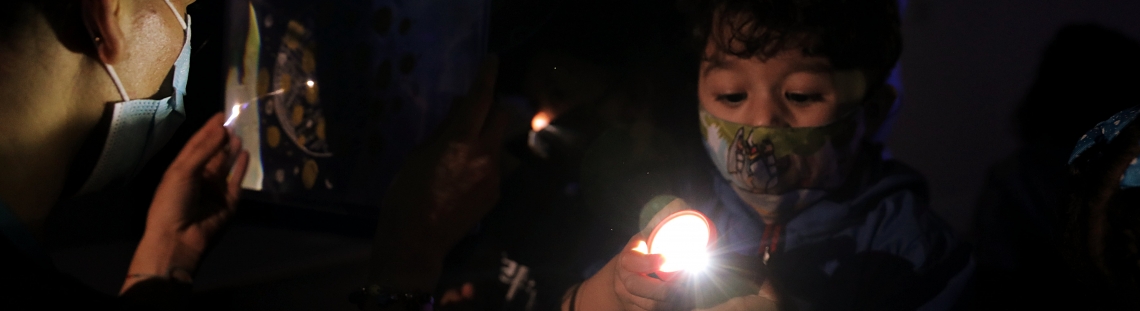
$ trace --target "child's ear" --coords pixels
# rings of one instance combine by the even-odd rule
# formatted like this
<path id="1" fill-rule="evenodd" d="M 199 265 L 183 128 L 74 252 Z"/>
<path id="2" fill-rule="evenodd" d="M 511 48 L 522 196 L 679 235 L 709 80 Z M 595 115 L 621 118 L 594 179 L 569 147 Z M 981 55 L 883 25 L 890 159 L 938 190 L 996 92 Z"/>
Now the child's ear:
<path id="1" fill-rule="evenodd" d="M 897 91 L 892 85 L 884 83 L 880 87 L 870 90 L 864 102 L 864 110 L 868 136 L 875 136 L 890 116 L 892 107 L 897 97 Z"/>

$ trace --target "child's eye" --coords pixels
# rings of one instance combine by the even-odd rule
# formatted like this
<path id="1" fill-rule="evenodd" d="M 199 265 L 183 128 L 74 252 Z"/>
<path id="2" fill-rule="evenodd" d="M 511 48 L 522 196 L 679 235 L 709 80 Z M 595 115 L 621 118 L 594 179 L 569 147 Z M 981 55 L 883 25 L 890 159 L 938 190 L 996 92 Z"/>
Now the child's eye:
<path id="1" fill-rule="evenodd" d="M 731 104 L 738 104 L 742 102 L 747 99 L 747 93 L 734 93 L 730 94 L 719 95 L 715 98 L 719 101 L 724 102 Z"/>
<path id="2" fill-rule="evenodd" d="M 789 93 L 785 93 L 785 98 L 788 100 L 796 103 L 805 104 L 812 102 L 816 102 L 824 100 L 822 94 L 811 94 Z"/>

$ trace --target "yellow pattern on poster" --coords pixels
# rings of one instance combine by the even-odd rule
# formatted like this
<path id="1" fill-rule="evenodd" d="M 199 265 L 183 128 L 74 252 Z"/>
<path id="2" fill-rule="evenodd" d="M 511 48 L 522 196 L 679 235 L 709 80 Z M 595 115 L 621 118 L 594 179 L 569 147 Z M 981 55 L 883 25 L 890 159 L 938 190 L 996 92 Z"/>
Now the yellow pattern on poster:
<path id="1" fill-rule="evenodd" d="M 305 96 L 306 100 L 309 104 L 317 104 L 319 100 L 319 94 L 318 85 L 314 84 L 308 88 Z"/>
<path id="2" fill-rule="evenodd" d="M 317 163 L 311 159 L 306 159 L 304 165 L 302 169 L 302 179 L 305 189 L 312 189 L 312 188 L 316 181 L 319 170 Z"/>
<path id="3" fill-rule="evenodd" d="M 309 47 L 303 50 L 302 57 L 302 70 L 307 74 L 312 75 L 315 71 L 316 62 L 314 54 Z"/>
<path id="4" fill-rule="evenodd" d="M 280 77 L 280 85 L 282 91 L 287 92 L 290 90 L 292 82 L 292 76 L 287 73 L 282 73 Z"/>
<path id="5" fill-rule="evenodd" d="M 266 141 L 270 148 L 275 148 L 279 145 L 281 136 L 280 129 L 276 126 L 269 125 L 266 130 Z"/>
<path id="6" fill-rule="evenodd" d="M 304 114 L 304 110 L 302 106 L 298 104 L 293 106 L 293 109 L 291 117 L 292 124 L 297 125 L 301 124 L 303 122 Z"/>
<path id="7" fill-rule="evenodd" d="M 324 117 L 320 117 L 317 121 L 316 130 L 315 128 L 316 135 L 318 138 L 323 140 L 326 139 L 326 135 L 325 128 L 326 125 Z"/>

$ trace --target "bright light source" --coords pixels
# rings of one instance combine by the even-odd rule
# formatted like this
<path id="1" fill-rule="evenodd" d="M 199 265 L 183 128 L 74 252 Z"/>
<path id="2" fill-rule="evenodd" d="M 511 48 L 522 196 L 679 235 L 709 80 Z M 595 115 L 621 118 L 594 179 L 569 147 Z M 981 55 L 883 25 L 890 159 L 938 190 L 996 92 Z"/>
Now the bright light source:
<path id="1" fill-rule="evenodd" d="M 538 112 L 532 120 L 532 127 L 533 131 L 537 132 L 541 131 L 548 126 L 550 121 L 550 117 L 547 113 L 543 112 Z"/>
<path id="2" fill-rule="evenodd" d="M 648 254 L 661 254 L 664 259 L 659 271 L 667 273 L 682 271 L 696 271 L 703 270 L 709 263 L 709 246 L 715 239 L 716 232 L 710 221 L 701 213 L 691 210 L 685 210 L 673 214 L 663 220 L 650 235 L 648 243 Z"/>
<path id="3" fill-rule="evenodd" d="M 633 249 L 631 250 L 638 252 L 642 254 L 648 254 L 648 247 L 645 241 L 639 241 L 638 245 Z"/>
<path id="4" fill-rule="evenodd" d="M 306 83 L 307 86 L 311 88 L 312 87 L 314 87 L 315 83 L 313 80 L 308 80 Z"/>
<path id="5" fill-rule="evenodd" d="M 236 120 L 239 115 L 241 111 L 241 105 L 237 104 L 234 104 L 231 109 L 230 115 L 229 115 L 227 119 L 224 123 L 223 125 L 227 127 L 231 126 L 234 121 Z"/>

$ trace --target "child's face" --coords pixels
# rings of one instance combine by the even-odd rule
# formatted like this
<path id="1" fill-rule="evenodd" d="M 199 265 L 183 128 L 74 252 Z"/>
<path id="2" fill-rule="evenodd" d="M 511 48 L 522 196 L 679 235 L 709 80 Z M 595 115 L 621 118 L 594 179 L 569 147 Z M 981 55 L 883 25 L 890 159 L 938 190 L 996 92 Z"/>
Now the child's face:
<path id="1" fill-rule="evenodd" d="M 858 70 L 834 70 L 826 58 L 818 56 L 804 56 L 799 49 L 783 50 L 774 57 L 764 60 L 757 58 L 745 59 L 721 52 L 711 41 L 706 48 L 699 72 L 698 95 L 701 107 L 714 116 L 727 121 L 754 126 L 779 127 L 814 127 L 826 125 L 852 111 L 864 97 L 866 89 L 864 74 Z"/>
<path id="2" fill-rule="evenodd" d="M 698 90 L 702 136 L 708 154 L 722 176 L 733 185 L 738 195 L 758 210 L 763 217 L 774 217 L 779 211 L 800 208 L 824 196 L 822 192 L 842 186 L 863 141 L 864 135 L 873 129 L 872 115 L 885 109 L 859 109 L 880 101 L 877 96 L 866 96 L 867 86 L 864 72 L 857 70 L 835 70 L 826 57 L 806 56 L 799 49 L 789 48 L 765 59 L 756 57 L 745 59 L 721 52 L 715 43 L 709 42 L 700 66 Z"/>

